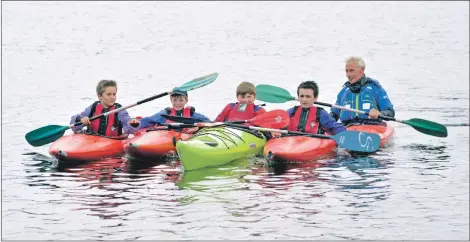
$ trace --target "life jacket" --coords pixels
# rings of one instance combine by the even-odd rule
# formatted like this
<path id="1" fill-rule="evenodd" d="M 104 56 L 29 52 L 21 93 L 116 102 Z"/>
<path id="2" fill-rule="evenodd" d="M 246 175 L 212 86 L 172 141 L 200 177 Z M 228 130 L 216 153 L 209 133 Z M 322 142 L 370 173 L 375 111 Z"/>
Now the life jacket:
<path id="1" fill-rule="evenodd" d="M 192 117 L 195 111 L 195 108 L 190 106 L 185 107 L 185 108 L 178 112 L 175 108 L 171 108 L 169 107 L 165 108 L 165 112 L 166 111 L 168 115 L 173 116 L 180 116 L 190 118 Z M 167 123 L 173 123 L 173 121 L 169 120 L 164 121 Z"/>
<path id="2" fill-rule="evenodd" d="M 343 86 L 343 88 L 338 96 L 339 103 L 337 105 L 360 110 L 368 112 L 372 109 L 380 110 L 393 109 L 390 102 L 379 103 L 377 97 L 386 93 L 381 92 L 382 88 L 378 81 L 372 78 L 366 77 L 366 81 L 361 86 L 359 93 L 355 93 L 351 91 L 347 85 L 347 81 Z M 368 116 L 366 115 L 348 111 L 344 110 L 339 110 L 339 118 L 341 122 L 345 124 L 350 123 L 354 118 L 355 122 L 367 122 Z M 378 121 L 376 120 L 371 122 Z"/>
<path id="3" fill-rule="evenodd" d="M 319 107 L 313 106 L 310 109 L 305 123 L 301 124 L 301 116 L 303 108 L 298 108 L 301 106 L 294 106 L 292 114 L 290 114 L 290 118 L 291 117 L 288 128 L 289 131 L 297 131 L 315 134 L 323 134 L 324 130 L 320 127 L 320 113 L 323 109 Z"/>
<path id="4" fill-rule="evenodd" d="M 237 102 L 238 103 L 231 103 L 229 107 L 226 111 L 226 113 L 225 117 L 226 117 L 225 121 L 226 121 L 247 120 L 255 117 L 255 109 L 258 105 L 251 104 L 241 105 Z"/>
<path id="5" fill-rule="evenodd" d="M 182 110 L 178 112 L 175 108 L 171 108 L 169 107 L 165 108 L 165 112 L 166 111 L 168 115 L 173 116 L 179 116 L 191 118 L 193 115 L 195 111 L 195 108 L 190 106 L 187 106 Z M 174 130 L 186 133 L 188 130 L 188 128 L 176 128 L 172 130 Z M 167 119 L 164 121 L 167 123 L 173 123 L 175 122 Z"/>
<path id="6" fill-rule="evenodd" d="M 113 137 L 122 135 L 122 125 L 118 118 L 118 112 L 107 116 L 103 116 L 90 122 L 88 126 L 88 130 L 94 133 L 104 136 L 109 136 Z M 90 113 L 88 117 L 90 118 L 113 110 L 121 107 L 121 105 L 117 103 L 110 107 L 111 108 L 105 109 L 104 106 L 99 101 L 95 101 L 92 106 Z"/>

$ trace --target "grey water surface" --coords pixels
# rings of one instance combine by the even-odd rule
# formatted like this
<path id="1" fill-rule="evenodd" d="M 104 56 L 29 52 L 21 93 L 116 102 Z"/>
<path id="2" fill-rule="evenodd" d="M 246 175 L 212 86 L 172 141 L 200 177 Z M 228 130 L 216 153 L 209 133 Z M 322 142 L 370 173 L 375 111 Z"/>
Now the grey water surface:
<path id="1" fill-rule="evenodd" d="M 117 2 L 34 2 L 2 2 L 2 239 L 120 239 L 429 239 L 469 239 L 469 2 Z M 118 80 L 118 102 L 127 105 L 166 91 L 187 81 L 214 72 L 220 73 L 218 79 L 211 85 L 189 92 L 189 104 L 213 119 L 227 103 L 235 100 L 235 88 L 242 81 L 280 86 L 295 94 L 298 83 L 314 79 L 320 86 L 319 101 L 332 103 L 345 80 L 344 59 L 352 55 L 362 56 L 366 63 L 366 74 L 381 81 L 394 105 L 398 119 L 424 118 L 447 125 L 449 136 L 445 138 L 429 136 L 397 122 L 388 122 L 396 129 L 393 144 L 374 155 L 363 158 L 335 157 L 308 164 L 284 167 L 279 171 L 264 166 L 261 158 L 243 161 L 225 167 L 182 173 L 179 161 L 138 162 L 125 159 L 99 161 L 65 167 L 58 165 L 48 154 L 49 145 L 34 148 L 26 142 L 24 136 L 29 131 L 48 124 L 67 125 L 71 117 L 96 100 L 95 86 L 100 79 Z M 127 110 L 133 116 L 148 116 L 169 105 L 168 96 Z M 287 108 L 296 104 L 291 102 L 283 104 L 267 104 L 265 109 Z"/>

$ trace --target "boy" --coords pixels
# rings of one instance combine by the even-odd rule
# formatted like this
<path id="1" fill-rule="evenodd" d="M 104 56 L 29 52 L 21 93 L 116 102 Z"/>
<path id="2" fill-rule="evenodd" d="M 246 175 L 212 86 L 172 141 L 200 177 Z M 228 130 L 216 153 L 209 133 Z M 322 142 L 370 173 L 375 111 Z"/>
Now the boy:
<path id="1" fill-rule="evenodd" d="M 346 130 L 345 126 L 337 122 L 322 108 L 314 106 L 314 102 L 317 100 L 319 93 L 318 85 L 313 81 L 307 81 L 302 83 L 298 86 L 297 93 L 300 104 L 300 106 L 295 106 L 287 110 L 291 118 L 288 128 L 291 131 L 297 131 L 315 134 L 324 134 L 325 132 L 334 135 Z M 280 135 L 276 134 L 277 138 Z"/>
<path id="2" fill-rule="evenodd" d="M 129 124 L 137 126 L 138 129 L 146 128 L 160 123 L 171 123 L 172 121 L 164 119 L 161 115 L 164 114 L 174 116 L 180 116 L 194 118 L 202 120 L 204 122 L 210 122 L 210 120 L 205 116 L 199 113 L 195 112 L 195 108 L 190 106 L 185 106 L 188 102 L 188 95 L 187 91 L 182 91 L 177 89 L 172 92 L 170 96 L 170 100 L 172 104 L 172 108 L 168 107 L 151 116 L 143 118 L 140 120 L 136 119 L 132 119 Z M 193 133 L 198 131 L 198 127 L 187 129 L 182 129 L 187 133 Z"/>
<path id="3" fill-rule="evenodd" d="M 97 96 L 99 100 L 95 102 L 84 110 L 82 113 L 73 116 L 72 115 L 70 125 L 80 121 L 83 125 L 72 127 L 72 129 L 75 133 L 80 132 L 85 125 L 87 126 L 87 131 L 104 136 L 118 137 L 124 133 L 129 134 L 134 133 L 138 130 L 127 123 L 131 120 L 131 118 L 126 110 L 122 110 L 109 116 L 96 119 L 90 122 L 90 118 L 113 110 L 121 107 L 121 104 L 116 103 L 117 83 L 112 80 L 103 80 L 98 83 L 96 90 Z"/>
<path id="4" fill-rule="evenodd" d="M 243 82 L 238 85 L 236 92 L 236 95 L 238 102 L 234 103 L 229 103 L 216 118 L 215 122 L 233 121 L 242 120 L 247 120 L 256 117 L 256 116 L 266 112 L 266 110 L 258 105 L 253 105 L 256 98 L 256 89 L 253 83 L 247 82 Z"/>

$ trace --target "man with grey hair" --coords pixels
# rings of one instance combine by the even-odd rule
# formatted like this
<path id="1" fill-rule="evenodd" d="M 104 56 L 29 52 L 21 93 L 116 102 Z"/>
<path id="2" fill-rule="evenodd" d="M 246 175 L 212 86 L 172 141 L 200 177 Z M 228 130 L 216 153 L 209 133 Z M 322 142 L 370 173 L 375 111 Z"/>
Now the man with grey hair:
<path id="1" fill-rule="evenodd" d="M 336 105 L 361 110 L 369 113 L 369 116 L 363 114 L 332 108 L 330 114 L 335 120 L 340 120 L 345 125 L 354 123 L 375 124 L 382 123 L 382 120 L 378 118 L 379 114 L 390 117 L 394 117 L 395 113 L 393 106 L 386 92 L 382 87 L 377 80 L 368 77 L 364 74 L 365 68 L 365 63 L 362 58 L 353 56 L 346 59 L 345 64 L 345 69 L 348 80 L 343 86 L 337 97 Z"/>

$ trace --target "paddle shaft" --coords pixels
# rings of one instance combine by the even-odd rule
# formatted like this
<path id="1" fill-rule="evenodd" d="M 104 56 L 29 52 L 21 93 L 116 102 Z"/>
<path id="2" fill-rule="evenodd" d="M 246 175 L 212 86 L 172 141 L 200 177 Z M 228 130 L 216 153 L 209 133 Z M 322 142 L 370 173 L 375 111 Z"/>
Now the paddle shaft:
<path id="1" fill-rule="evenodd" d="M 166 92 L 159 94 L 142 100 L 130 105 L 118 108 L 113 110 L 93 117 L 89 119 L 91 121 L 100 118 L 104 116 L 108 116 L 112 114 L 129 108 L 145 103 L 164 96 L 169 95 L 169 92 Z M 83 124 L 82 122 L 78 122 L 69 126 L 69 128 L 71 128 L 75 126 L 79 126 Z"/>
<path id="2" fill-rule="evenodd" d="M 318 134 L 313 134 L 300 132 L 284 130 L 279 129 L 265 128 L 261 127 L 251 126 L 238 125 L 230 123 L 226 123 L 227 126 L 231 126 L 236 127 L 249 129 L 261 131 L 270 132 L 274 132 L 286 134 L 293 134 L 305 136 L 315 137 L 319 138 L 323 138 L 332 139 L 332 137 L 330 136 Z"/>
<path id="3" fill-rule="evenodd" d="M 225 125 L 230 126 L 238 126 L 247 127 L 249 126 L 238 125 L 234 123 L 218 122 L 200 122 L 198 123 L 194 123 L 190 124 L 184 123 L 160 123 L 159 125 L 169 126 L 177 128 L 182 128 L 201 127 L 212 127 Z M 238 123 L 242 123 L 245 121 L 235 121 Z"/>
<path id="4" fill-rule="evenodd" d="M 187 124 L 184 122 L 191 123 L 206 123 L 206 122 L 200 119 L 195 118 L 191 118 L 179 116 L 174 116 L 163 114 L 162 117 L 169 120 L 183 124 Z M 219 122 L 210 122 L 212 123 L 216 123 L 221 125 L 224 124 L 241 124 L 253 121 L 251 120 L 242 120 L 240 121 Z M 171 123 L 174 124 L 176 123 Z"/>
<path id="5" fill-rule="evenodd" d="M 369 115 L 369 113 L 364 111 L 359 110 L 345 107 L 336 105 L 334 104 L 325 103 L 321 102 L 317 102 L 315 101 L 314 103 L 322 106 L 326 106 L 330 107 L 344 110 L 348 111 L 355 112 L 362 114 Z M 395 119 L 395 118 L 384 116 L 380 114 L 379 113 L 379 117 L 385 120 L 401 122 L 403 122 L 403 121 Z"/>

